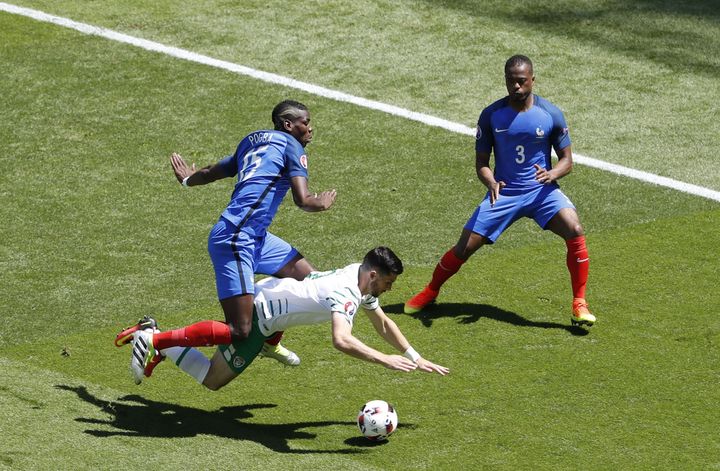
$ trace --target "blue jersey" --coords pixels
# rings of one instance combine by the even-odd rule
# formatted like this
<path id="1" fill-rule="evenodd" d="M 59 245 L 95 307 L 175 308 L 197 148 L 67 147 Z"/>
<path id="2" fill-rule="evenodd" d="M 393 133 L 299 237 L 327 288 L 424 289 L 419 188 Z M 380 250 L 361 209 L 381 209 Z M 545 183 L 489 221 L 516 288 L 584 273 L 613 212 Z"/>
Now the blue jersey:
<path id="1" fill-rule="evenodd" d="M 494 173 L 496 181 L 504 181 L 508 189 L 528 189 L 543 185 L 535 180 L 535 163 L 547 170 L 551 170 L 551 148 L 562 149 L 571 144 L 568 128 L 561 110 L 547 100 L 533 94 L 533 105 L 529 110 L 522 112 L 515 111 L 509 104 L 509 97 L 502 98 L 484 109 L 479 116 L 476 139 L 476 151 L 489 153 L 494 150 L 495 162 Z"/>
<path id="2" fill-rule="evenodd" d="M 219 164 L 224 170 L 227 176 L 239 176 L 229 203 L 221 216 L 250 235 L 261 236 L 265 234 L 290 186 L 290 179 L 297 176 L 307 177 L 307 158 L 301 144 L 292 136 L 284 132 L 272 130 L 259 130 L 248 135 L 240 142 L 235 153 L 221 160 Z"/>

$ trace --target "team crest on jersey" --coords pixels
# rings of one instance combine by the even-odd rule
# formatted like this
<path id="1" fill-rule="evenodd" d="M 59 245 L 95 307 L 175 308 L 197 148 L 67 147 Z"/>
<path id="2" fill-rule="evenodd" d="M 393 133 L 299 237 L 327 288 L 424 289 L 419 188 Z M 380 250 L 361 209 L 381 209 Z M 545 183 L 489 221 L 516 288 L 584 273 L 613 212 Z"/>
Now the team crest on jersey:
<path id="1" fill-rule="evenodd" d="M 233 359 L 233 366 L 236 368 L 240 368 L 244 366 L 246 362 L 245 359 L 239 356 L 235 356 Z"/>
<path id="2" fill-rule="evenodd" d="M 303 154 L 300 158 L 300 163 L 303 168 L 307 169 L 307 158 L 306 154 Z"/>
<path id="3" fill-rule="evenodd" d="M 355 314 L 356 307 L 354 303 L 350 301 L 347 301 L 344 306 L 344 310 L 347 315 L 351 317 Z"/>
<path id="4" fill-rule="evenodd" d="M 543 137 L 545 133 L 540 127 L 537 127 L 536 129 L 536 133 L 537 137 Z"/>
<path id="5" fill-rule="evenodd" d="M 478 124 L 476 128 L 476 140 L 480 140 L 482 137 L 482 131 L 480 125 Z"/>

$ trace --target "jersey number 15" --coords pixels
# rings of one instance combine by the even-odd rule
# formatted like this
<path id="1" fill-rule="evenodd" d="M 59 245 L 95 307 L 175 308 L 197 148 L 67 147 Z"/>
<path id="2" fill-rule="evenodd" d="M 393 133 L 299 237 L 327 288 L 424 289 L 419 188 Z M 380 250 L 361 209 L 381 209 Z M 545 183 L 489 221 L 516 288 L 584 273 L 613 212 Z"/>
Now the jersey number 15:
<path id="1" fill-rule="evenodd" d="M 257 148 L 245 154 L 242 159 L 242 167 L 239 173 L 239 181 L 244 181 L 252 176 L 256 172 L 259 167 L 266 150 L 269 146 L 265 145 Z"/>

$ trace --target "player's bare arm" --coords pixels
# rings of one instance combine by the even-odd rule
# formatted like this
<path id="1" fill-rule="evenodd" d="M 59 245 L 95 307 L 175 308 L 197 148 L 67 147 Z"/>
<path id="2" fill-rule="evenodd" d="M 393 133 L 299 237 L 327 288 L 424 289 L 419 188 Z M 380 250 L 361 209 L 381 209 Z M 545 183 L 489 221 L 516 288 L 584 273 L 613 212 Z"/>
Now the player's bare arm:
<path id="1" fill-rule="evenodd" d="M 417 364 L 407 358 L 400 355 L 387 355 L 368 346 L 352 335 L 350 325 L 342 313 L 332 313 L 332 332 L 333 346 L 337 349 L 344 353 L 359 359 L 374 363 L 379 363 L 387 368 L 405 372 L 413 371 L 417 368 Z"/>
<path id="2" fill-rule="evenodd" d="M 556 151 L 558 158 L 558 162 L 550 171 L 536 164 L 534 166 L 536 171 L 535 176 L 537 181 L 543 184 L 549 184 L 563 177 L 571 172 L 573 164 L 571 146 L 569 145 L 561 149 Z"/>
<path id="3" fill-rule="evenodd" d="M 375 329 L 382 338 L 400 352 L 406 351 L 410 344 L 397 326 L 395 322 L 388 317 L 384 312 L 381 307 L 378 307 L 374 310 L 363 309 L 373 325 Z"/>
<path id="4" fill-rule="evenodd" d="M 565 176 L 571 172 L 573 167 L 573 156 L 571 148 L 573 146 L 569 145 L 561 149 L 555 149 L 556 153 L 558 156 L 558 161 L 553 170 L 556 176 L 555 179 L 557 180 Z"/>
<path id="5" fill-rule="evenodd" d="M 185 181 L 185 185 L 190 186 L 203 185 L 227 177 L 223 169 L 218 164 L 206 166 L 197 171 L 194 163 L 189 167 L 180 154 L 174 153 L 171 156 L 171 164 L 176 177 L 179 182 Z"/>
<path id="6" fill-rule="evenodd" d="M 307 181 L 305 177 L 298 176 L 291 179 L 291 189 L 294 203 L 300 208 L 309 212 L 315 212 L 327 210 L 334 203 L 337 193 L 335 189 L 318 193 L 311 193 L 308 188 Z"/>
<path id="7" fill-rule="evenodd" d="M 499 197 L 500 190 L 505 186 L 505 182 L 501 181 L 499 182 L 495 180 L 494 173 L 490 167 L 490 153 L 484 152 L 476 152 L 476 172 L 479 179 L 488 189 L 490 193 L 490 202 L 492 207 Z"/>
<path id="8" fill-rule="evenodd" d="M 374 310 L 364 310 L 379 335 L 398 350 L 402 352 L 406 352 L 410 346 L 410 344 L 395 322 L 388 317 L 384 312 L 380 306 Z M 449 369 L 443 366 L 435 364 L 421 357 L 414 361 L 420 370 L 427 372 L 436 372 L 442 375 L 449 373 Z"/>

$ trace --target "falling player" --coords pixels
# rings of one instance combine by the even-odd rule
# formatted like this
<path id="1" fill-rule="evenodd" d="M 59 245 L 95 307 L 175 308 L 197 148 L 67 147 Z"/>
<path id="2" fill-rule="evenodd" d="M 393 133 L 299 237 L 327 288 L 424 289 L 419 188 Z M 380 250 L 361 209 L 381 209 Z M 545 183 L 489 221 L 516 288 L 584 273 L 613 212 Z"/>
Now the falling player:
<path id="1" fill-rule="evenodd" d="M 377 298 L 390 289 L 403 268 L 401 260 L 388 247 L 377 247 L 366 254 L 362 262 L 349 265 L 341 269 L 324 272 L 314 272 L 301 281 L 290 278 L 265 278 L 256 284 L 252 322 L 252 328 L 248 337 L 227 345 L 219 345 L 211 360 L 201 352 L 191 347 L 194 343 L 184 341 L 186 328 L 162 332 L 151 328 L 136 330 L 132 335 L 131 373 L 138 384 L 146 377 L 150 376 L 155 365 L 153 358 L 160 352 L 183 370 L 209 389 L 216 390 L 227 384 L 244 371 L 259 353 L 266 339 L 278 332 L 295 326 L 330 323 L 333 345 L 339 350 L 353 357 L 382 365 L 390 369 L 406 372 L 418 369 L 443 375 L 449 373 L 449 369 L 424 359 L 413 349 L 396 324 L 382 311 Z M 357 311 L 361 306 L 378 334 L 403 355 L 388 355 L 368 346 L 351 334 Z"/>

